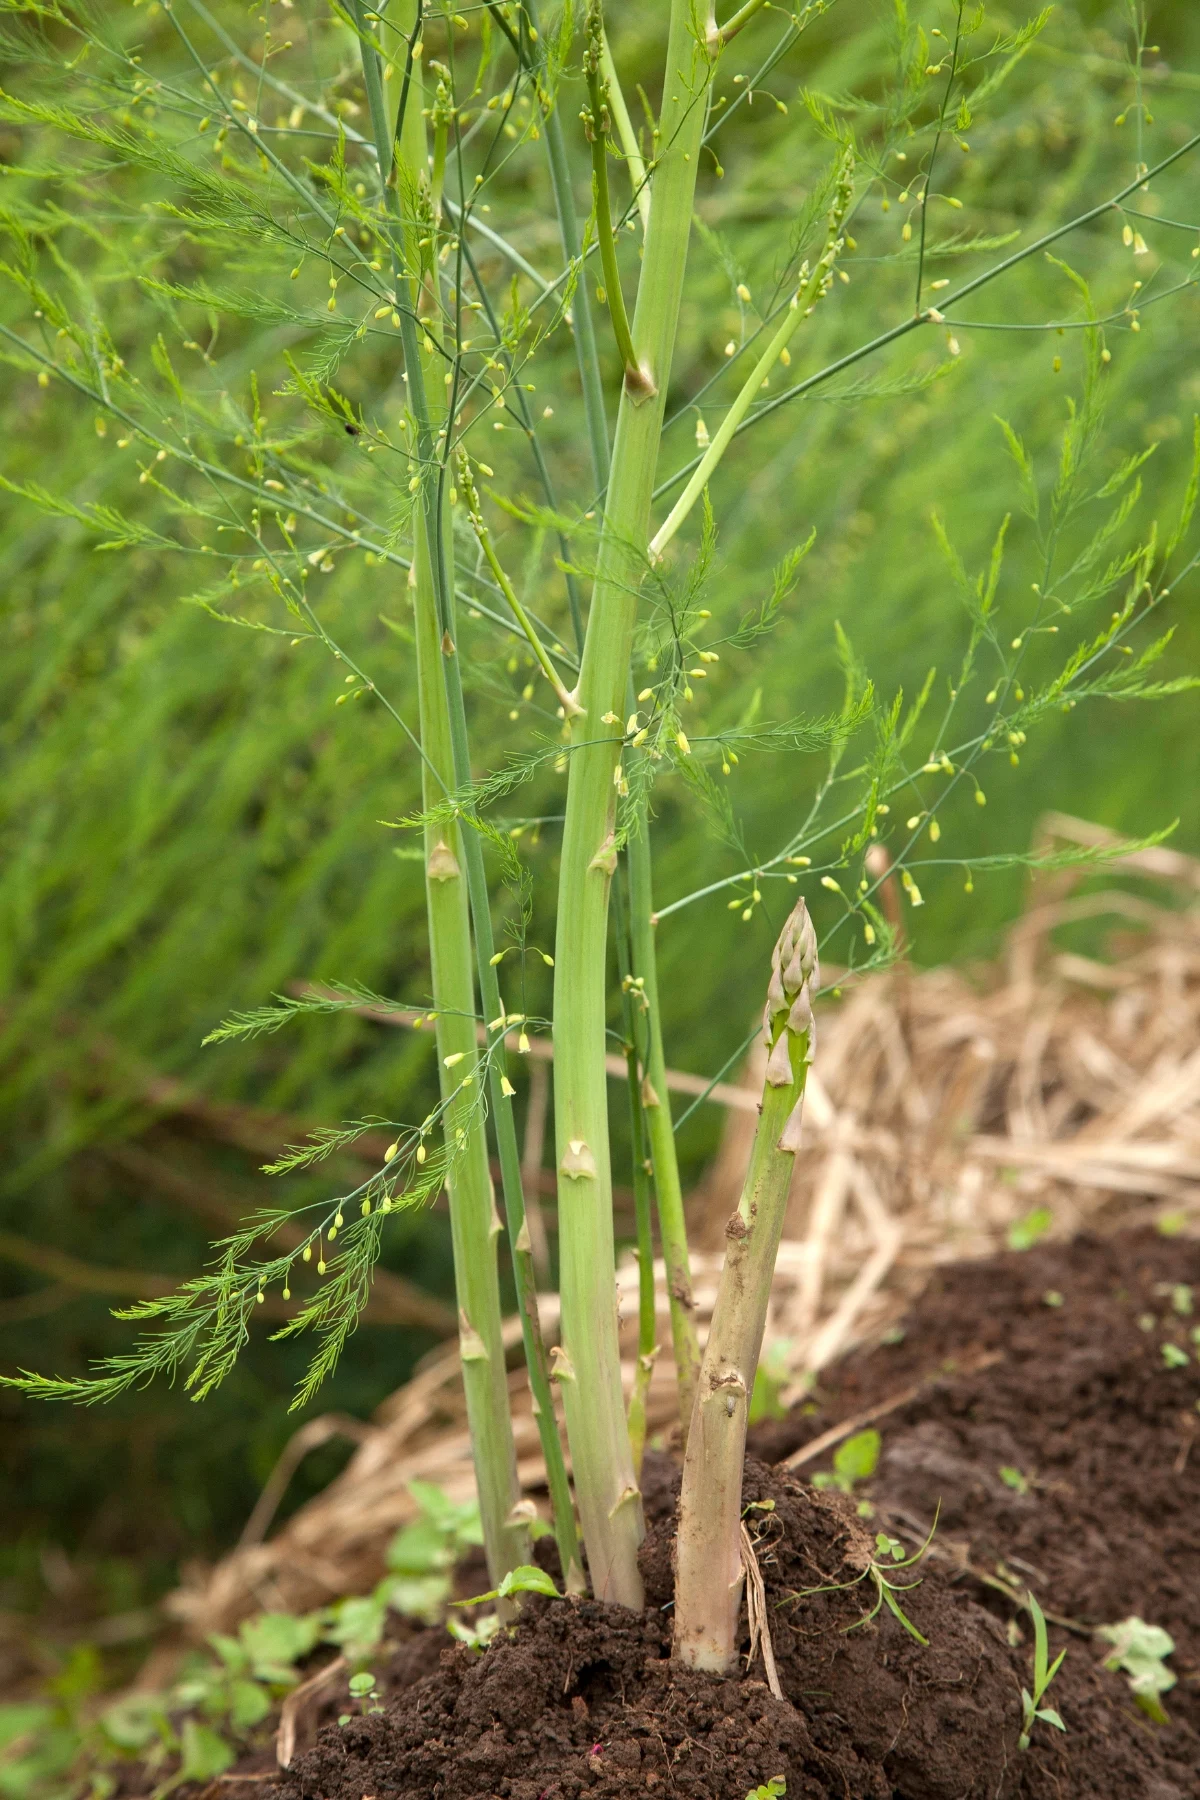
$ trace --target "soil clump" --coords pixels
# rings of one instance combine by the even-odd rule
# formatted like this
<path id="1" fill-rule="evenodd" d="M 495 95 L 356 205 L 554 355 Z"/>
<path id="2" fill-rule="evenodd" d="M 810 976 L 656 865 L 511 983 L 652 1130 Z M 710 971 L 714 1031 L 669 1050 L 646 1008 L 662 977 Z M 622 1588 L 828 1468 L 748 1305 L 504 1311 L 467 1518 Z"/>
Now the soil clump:
<path id="1" fill-rule="evenodd" d="M 669 1456 L 647 1458 L 646 1611 L 640 1616 L 593 1602 L 528 1600 L 517 1629 L 479 1654 L 430 1631 L 409 1640 L 381 1678 L 386 1710 L 329 1726 L 278 1780 L 277 1800 L 620 1800 L 739 1800 L 778 1774 L 795 1800 L 1196 1800 L 1200 1793 L 1200 1476 L 1200 1344 L 1200 1243 L 1140 1233 L 1052 1246 L 944 1269 L 925 1291 L 899 1340 L 862 1352 L 828 1373 L 810 1402 L 755 1432 L 743 1491 L 763 1581 L 783 1699 L 769 1692 L 761 1656 L 726 1680 L 682 1670 L 670 1662 L 673 1510 L 678 1477 Z M 1125 1677 L 1104 1669 L 1094 1627 L 1135 1615 L 1172 1633 L 1177 1684 L 1164 1698 L 1170 1723 L 1156 1726 L 1137 1708 Z M 907 1395 L 876 1421 L 883 1447 L 876 1475 L 849 1496 L 810 1485 L 830 1454 L 793 1473 L 773 1466 L 837 1424 Z M 1031 1588 L 1051 1619 L 1051 1649 L 1068 1653 L 1048 1698 L 1068 1730 L 1036 1725 L 1028 1752 L 1016 1747 L 1033 1654 L 1028 1614 L 1017 1603 Z M 899 1603 L 922 1643 L 885 1607 L 869 1620 L 878 1593 L 870 1567 L 879 1531 L 915 1552 L 938 1517 L 936 1533 L 919 1565 L 896 1573 Z"/>

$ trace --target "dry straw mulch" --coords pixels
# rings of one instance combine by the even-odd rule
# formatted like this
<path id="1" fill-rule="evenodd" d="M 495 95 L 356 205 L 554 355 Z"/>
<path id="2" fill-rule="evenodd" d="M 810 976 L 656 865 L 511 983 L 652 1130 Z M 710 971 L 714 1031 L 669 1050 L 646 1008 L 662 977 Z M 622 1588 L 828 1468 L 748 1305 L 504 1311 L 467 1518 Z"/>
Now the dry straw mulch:
<path id="1" fill-rule="evenodd" d="M 895 969 L 856 983 L 820 1011 L 817 1056 L 765 1343 L 786 1357 L 795 1392 L 832 1359 L 893 1326 L 937 1263 L 992 1253 L 1033 1220 L 1055 1236 L 1156 1222 L 1160 1229 L 1200 1234 L 1200 861 L 1158 847 L 1113 859 L 1107 881 L 1079 869 L 1039 875 L 997 965 L 981 971 Z M 301 1611 L 374 1584 L 391 1534 L 412 1516 L 411 1480 L 434 1481 L 459 1498 L 473 1487 L 455 1344 L 446 1344 L 365 1423 L 332 1415 L 302 1427 L 272 1480 L 237 1550 L 172 1597 L 172 1611 L 192 1634 L 225 1628 L 261 1608 Z M 712 1312 L 724 1222 L 735 1201 L 754 1128 L 762 1069 L 753 1055 L 740 1084 L 714 1088 L 712 1099 L 728 1109 L 722 1149 L 692 1202 L 696 1299 L 702 1321 Z M 341 1432 L 359 1444 L 344 1473 L 267 1540 L 265 1534 L 291 1471 L 309 1446 Z M 513 1320 L 510 1324 L 511 1386 L 521 1478 L 537 1499 L 543 1474 Z M 669 1434 L 674 1424 L 673 1371 L 665 1348 L 649 1393 L 650 1429 Z M 1100 829 L 1056 815 L 1042 821 L 1038 841 L 1116 846 Z M 1089 923 L 1103 956 L 1085 956 L 1061 943 L 1062 928 Z M 623 1321 L 635 1318 L 637 1273 L 630 1263 L 618 1273 L 618 1300 Z M 554 1341 L 558 1300 L 543 1300 L 543 1328 Z M 690 1093 L 705 1084 L 683 1075 L 671 1085 Z M 670 1342 L 662 1279 L 662 1342 Z"/>

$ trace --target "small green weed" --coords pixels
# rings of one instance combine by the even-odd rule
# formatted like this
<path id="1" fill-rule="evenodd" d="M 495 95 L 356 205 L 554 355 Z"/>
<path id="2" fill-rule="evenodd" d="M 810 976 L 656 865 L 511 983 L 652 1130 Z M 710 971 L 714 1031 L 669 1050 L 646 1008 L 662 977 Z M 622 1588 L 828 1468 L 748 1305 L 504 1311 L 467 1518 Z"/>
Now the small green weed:
<path id="1" fill-rule="evenodd" d="M 936 1515 L 927 1538 L 915 1552 L 906 1556 L 902 1542 L 884 1532 L 877 1532 L 875 1540 L 875 1554 L 861 1574 L 852 1581 L 799 1591 L 793 1598 L 814 1594 L 842 1591 L 870 1579 L 876 1589 L 876 1600 L 869 1612 L 844 1629 L 850 1631 L 872 1623 L 885 1606 L 915 1641 L 927 1647 L 929 1641 L 906 1614 L 897 1598 L 898 1593 L 907 1592 L 920 1585 L 920 1579 L 911 1583 L 899 1584 L 888 1578 L 903 1570 L 913 1568 L 925 1557 L 937 1527 Z"/>
<path id="2" fill-rule="evenodd" d="M 747 1794 L 746 1800 L 776 1800 L 786 1793 L 786 1780 L 784 1776 L 780 1775 L 771 1778 L 766 1782 Z"/>
<path id="3" fill-rule="evenodd" d="M 749 1412 L 749 1424 L 754 1425 L 765 1419 L 783 1419 L 788 1409 L 783 1403 L 782 1392 L 793 1376 L 790 1364 L 791 1340 L 777 1339 L 772 1342 L 761 1356 L 756 1370 Z"/>
<path id="4" fill-rule="evenodd" d="M 812 1477 L 812 1485 L 819 1488 L 834 1488 L 851 1495 L 856 1484 L 868 1480 L 877 1468 L 881 1447 L 881 1436 L 877 1430 L 868 1429 L 857 1433 L 845 1440 L 834 1453 L 832 1471 L 820 1471 Z"/>
<path id="5" fill-rule="evenodd" d="M 208 1654 L 195 1654 L 172 1687 L 162 1692 L 132 1693 L 97 1710 L 96 1697 L 103 1685 L 101 1662 L 93 1646 L 79 1646 L 46 1688 L 46 1698 L 0 1707 L 0 1800 L 77 1800 L 81 1768 L 90 1771 L 89 1800 L 106 1800 L 118 1784 L 113 1772 L 123 1763 L 140 1761 L 157 1800 L 185 1782 L 210 1782 L 235 1763 L 240 1747 L 300 1678 L 297 1665 L 321 1643 L 338 1647 L 352 1667 L 348 1691 L 363 1713 L 382 1711 L 375 1676 L 362 1666 L 383 1641 L 389 1608 L 433 1623 L 445 1617 L 455 1567 L 466 1550 L 482 1540 L 476 1503 L 453 1501 L 432 1484 L 413 1482 L 409 1488 L 420 1509 L 416 1519 L 396 1534 L 387 1552 L 388 1572 L 370 1595 L 350 1597 L 303 1616 L 268 1612 L 242 1622 L 236 1634 L 211 1633 Z M 454 1619 L 447 1627 L 458 1640 L 481 1649 L 499 1627 L 494 1616 L 467 1626 Z M 505 1592 L 555 1592 L 553 1584 L 539 1569 L 518 1569 L 502 1584 Z"/>
<path id="6" fill-rule="evenodd" d="M 508 1597 L 524 1592 L 537 1593 L 556 1598 L 562 1597 L 550 1576 L 535 1565 L 521 1565 L 507 1573 L 497 1587 L 482 1594 L 451 1603 L 459 1607 L 473 1606 Z"/>
<path id="7" fill-rule="evenodd" d="M 500 1628 L 501 1621 L 497 1612 L 482 1617 L 472 1624 L 453 1617 L 447 1618 L 446 1627 L 451 1636 L 470 1649 L 480 1652 L 494 1639 Z"/>
<path id="8" fill-rule="evenodd" d="M 1125 1673 L 1139 1708 L 1158 1724 L 1167 1724 L 1168 1718 L 1159 1696 L 1175 1686 L 1177 1676 L 1165 1666 L 1165 1658 L 1174 1652 L 1174 1640 L 1163 1628 L 1149 1624 L 1135 1615 L 1114 1624 L 1098 1628 L 1097 1634 L 1114 1646 L 1103 1662 L 1107 1669 Z"/>
<path id="9" fill-rule="evenodd" d="M 999 1477 L 1006 1487 L 1021 1495 L 1025 1495 L 1030 1491 L 1031 1483 L 1030 1478 L 1017 1467 L 1009 1465 L 1002 1465 L 998 1471 Z"/>
<path id="10" fill-rule="evenodd" d="M 1052 1664 L 1048 1664 L 1048 1640 L 1045 1617 L 1032 1592 L 1028 1593 L 1028 1604 L 1034 1627 L 1033 1694 L 1023 1688 L 1021 1694 L 1023 1712 L 1022 1729 L 1018 1742 L 1019 1750 L 1029 1750 L 1032 1730 L 1035 1723 L 1040 1721 L 1062 1731 L 1066 1731 L 1066 1725 L 1057 1711 L 1041 1704 L 1065 1657 L 1065 1650 L 1060 1652 Z"/>
<path id="11" fill-rule="evenodd" d="M 367 1671 L 361 1671 L 350 1678 L 348 1688 L 352 1699 L 358 1701 L 362 1715 L 383 1713 L 384 1709 L 381 1703 L 375 1675 Z M 338 1725 L 343 1726 L 350 1722 L 352 1714 L 346 1713 L 338 1716 Z"/>
<path id="12" fill-rule="evenodd" d="M 454 1502 L 435 1485 L 414 1480 L 408 1487 L 420 1509 L 417 1518 L 397 1532 L 384 1555 L 388 1571 L 370 1595 L 349 1597 L 326 1609 L 324 1638 L 340 1647 L 350 1663 L 365 1663 L 382 1641 L 389 1608 L 432 1625 L 442 1619 L 452 1591 L 453 1570 L 469 1549 L 482 1543 L 482 1530 L 476 1501 Z"/>
<path id="13" fill-rule="evenodd" d="M 1011 1224 L 1007 1233 L 1008 1248 L 1015 1251 L 1025 1251 L 1035 1246 L 1053 1226 L 1053 1213 L 1046 1206 L 1039 1206 Z"/>

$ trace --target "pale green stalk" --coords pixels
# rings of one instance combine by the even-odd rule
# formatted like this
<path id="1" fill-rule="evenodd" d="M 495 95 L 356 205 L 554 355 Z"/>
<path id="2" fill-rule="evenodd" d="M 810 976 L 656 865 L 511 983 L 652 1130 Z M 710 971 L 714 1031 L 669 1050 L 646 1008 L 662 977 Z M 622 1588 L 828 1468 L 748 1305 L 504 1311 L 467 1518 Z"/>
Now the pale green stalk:
<path id="1" fill-rule="evenodd" d="M 475 1026 L 469 903 L 479 899 L 462 880 L 462 866 L 481 859 L 474 833 L 438 828 L 426 825 L 426 865 L 432 972 L 443 1093 L 455 1096 L 447 1115 L 447 1143 L 458 1160 L 449 1187 L 464 1386 L 489 1573 L 496 1582 L 530 1555 L 518 1478 L 502 1337 L 496 1242 L 501 1226 L 494 1204 L 488 1161 Z M 434 420 L 428 400 L 427 361 L 414 317 L 420 291 L 415 273 L 406 279 L 396 258 L 393 273 L 399 294 L 403 279 L 411 303 L 400 312 L 404 357 L 422 477 L 422 505 L 416 521 L 413 578 L 426 811 L 438 805 L 460 782 L 462 720 L 454 717 L 453 684 L 445 678 L 448 663 L 457 674 L 447 578 L 450 533 L 434 474 Z M 389 212 L 398 230 L 405 228 L 397 202 L 392 156 L 393 136 L 384 98 L 378 57 L 372 50 L 361 0 L 354 0 L 365 80 Z M 419 65 L 414 64 L 398 150 L 409 169 L 423 170 L 425 138 L 420 106 Z M 566 1505 L 566 1524 L 557 1519 L 567 1575 L 573 1523 L 563 1472 L 555 1507 Z M 495 1055 L 489 1058 L 494 1107 L 504 1078 Z M 512 1120 L 506 1097 L 497 1112 Z M 553 1494 L 555 1471 L 546 1456 Z M 552 1408 L 547 1415 L 557 1447 Z"/>
<path id="2" fill-rule="evenodd" d="M 665 1264 L 682 1439 L 686 1447 L 701 1359 L 690 1270 L 682 1189 L 668 1092 L 654 937 L 649 822 L 644 812 L 627 847 L 630 888 L 630 923 L 632 966 L 646 1004 L 645 1059 L 641 1096 L 654 1176 L 661 1240 Z"/>
<path id="3" fill-rule="evenodd" d="M 437 1014 L 436 1035 L 447 1150 L 454 1162 L 448 1184 L 463 1381 L 489 1574 L 497 1583 L 508 1570 L 529 1559 L 525 1521 L 513 1512 L 521 1497 L 510 1416 L 496 1252 L 500 1222 L 495 1209 L 488 1163 L 475 1019 L 467 893 L 461 873 L 461 833 L 427 826 L 425 834 L 427 902 L 432 988 Z M 428 546 L 423 529 L 417 532 L 411 585 L 414 601 L 421 736 L 427 762 L 422 771 L 426 809 L 437 805 L 453 782 L 453 762 L 439 644 L 440 634 Z"/>
<path id="4" fill-rule="evenodd" d="M 650 560 L 656 563 L 698 500 L 746 415 L 800 324 L 810 315 L 832 284 L 837 255 L 843 246 L 841 231 L 852 193 L 853 156 L 846 151 L 839 171 L 824 250 L 812 273 L 803 265 L 797 288 L 776 329 L 729 409 L 680 497 L 649 545 Z"/>
<path id="5" fill-rule="evenodd" d="M 682 1439 L 686 1441 L 700 1361 L 680 1177 L 665 1077 L 665 1062 L 657 988 L 655 943 L 651 924 L 652 900 L 651 849 L 645 810 L 625 849 L 630 879 L 630 971 L 638 978 L 649 1007 L 646 1057 L 642 1068 L 648 1078 L 641 1089 L 644 1131 L 649 1140 L 662 1245 L 666 1266 Z M 609 458 L 599 361 L 589 313 L 587 330 L 576 331 L 576 346 L 597 486 L 603 492 L 609 479 Z M 622 135 L 645 226 L 649 221 L 650 189 L 605 35 L 600 31 L 601 72 L 608 85 L 607 97 Z M 564 252 L 569 257 L 578 253 L 578 238 L 569 186 L 556 179 L 553 157 L 551 169 Z M 627 682 L 624 712 L 628 717 L 635 709 L 632 682 Z M 586 283 L 581 282 L 577 295 L 577 311 L 587 306 Z M 547 118 L 547 143 L 551 121 L 558 126 L 557 108 Z"/>
<path id="6" fill-rule="evenodd" d="M 652 207 L 632 331 L 636 359 L 654 391 L 622 394 L 577 699 L 585 712 L 573 725 L 560 879 L 554 1003 L 556 1148 L 558 1161 L 563 1393 L 579 1504 L 594 1590 L 598 1596 L 639 1608 L 644 1594 L 636 1554 L 643 1532 L 641 1501 L 633 1470 L 621 1385 L 617 1334 L 611 1176 L 605 1069 L 605 975 L 609 887 L 616 863 L 614 828 L 622 712 L 630 661 L 650 504 L 690 232 L 694 192 L 712 64 L 687 0 L 672 0 L 658 155 L 652 178 Z"/>
<path id="7" fill-rule="evenodd" d="M 648 824 L 644 813 L 626 848 L 630 887 L 629 963 L 648 1006 L 640 1092 L 642 1119 L 634 1125 L 635 1134 L 644 1131 L 650 1152 L 667 1280 L 682 1439 L 686 1441 L 700 1361 L 680 1177 L 665 1077 L 666 1070 L 657 989 L 655 945 L 653 935 L 651 853 Z M 576 349 L 596 487 L 603 493 L 609 478 L 609 452 L 601 375 L 585 282 L 581 281 L 574 300 Z M 579 258 L 578 230 L 557 106 L 544 109 L 548 158 L 564 255 L 568 261 Z M 608 85 L 608 98 L 628 159 L 644 224 L 648 224 L 650 204 L 649 180 L 626 109 L 606 37 L 601 35 L 601 72 Z M 634 712 L 632 684 L 627 682 L 625 714 Z M 644 1291 L 640 1283 L 640 1313 L 644 1315 Z"/>
<path id="8" fill-rule="evenodd" d="M 514 1091 L 506 1072 L 506 1019 L 496 969 L 489 897 L 480 836 L 469 828 L 461 838 L 475 942 L 479 989 L 487 1029 L 489 1084 L 507 1225 L 532 1403 L 544 1460 L 564 1581 L 569 1592 L 584 1589 L 582 1560 L 562 1445 L 559 1437 L 538 1310 L 536 1275 L 525 1209 L 520 1156 L 511 1104 Z M 441 662 L 448 710 L 455 783 L 459 790 L 470 783 L 471 771 L 464 698 L 456 644 L 451 534 L 447 517 L 441 538 L 442 562 L 436 586 L 439 605 Z M 423 137 L 419 112 L 406 113 L 400 148 L 411 170 L 419 170 Z M 426 498 L 441 490 L 431 478 L 431 458 L 437 452 L 431 434 L 426 433 L 428 452 L 422 454 Z M 418 392 L 424 408 L 427 372 L 418 350 L 415 377 L 410 377 L 410 402 Z M 527 635 L 534 631 L 508 586 L 506 593 Z"/>
<path id="9" fill-rule="evenodd" d="M 755 1142 L 739 1205 L 726 1226 L 726 1255 L 704 1357 L 684 1468 L 676 1551 L 674 1655 L 691 1667 L 724 1673 L 735 1666 L 742 1581 L 740 1526 L 743 1463 L 749 1411 L 800 1130 L 803 1095 L 813 1038 L 811 992 L 818 982 L 815 937 L 802 899 L 786 922 L 774 952 L 764 1022 L 764 1038 L 770 1053 Z"/>

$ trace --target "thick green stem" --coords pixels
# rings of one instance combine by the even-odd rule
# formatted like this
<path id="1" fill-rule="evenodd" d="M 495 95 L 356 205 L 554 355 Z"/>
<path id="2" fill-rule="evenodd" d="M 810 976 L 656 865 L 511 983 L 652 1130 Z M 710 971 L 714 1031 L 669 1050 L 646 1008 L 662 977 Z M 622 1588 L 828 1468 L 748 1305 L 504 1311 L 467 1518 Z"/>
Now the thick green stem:
<path id="1" fill-rule="evenodd" d="M 686 1444 L 700 1362 L 680 1178 L 665 1078 L 665 1060 L 657 988 L 655 947 L 652 924 L 652 872 L 648 820 L 644 816 L 626 848 L 630 885 L 630 964 L 649 1006 L 647 1052 L 642 1065 L 649 1080 L 643 1089 L 644 1126 L 650 1145 L 661 1240 L 666 1264 L 682 1437 Z M 577 294 L 576 349 L 597 487 L 602 492 L 608 482 L 609 454 L 601 375 L 584 283 Z M 568 259 L 579 256 L 578 230 L 567 171 L 558 110 L 546 115 L 547 146 L 558 143 L 558 161 L 551 152 L 550 165 L 564 254 Z M 601 38 L 602 67 L 637 189 L 644 230 L 649 223 L 649 179 L 636 146 L 606 39 Z M 627 683 L 625 714 L 634 711 L 632 683 Z"/>
<path id="2" fill-rule="evenodd" d="M 636 1557 L 643 1527 L 622 1398 L 617 1333 L 610 1155 L 605 1084 L 606 952 L 609 887 L 615 866 L 614 825 L 620 726 L 605 723 L 605 715 L 618 716 L 625 697 L 643 560 L 636 548 L 647 540 L 649 509 L 680 303 L 711 63 L 688 0 L 673 0 L 650 222 L 633 325 L 634 353 L 655 388 L 649 397 L 623 390 L 577 698 L 585 717 L 574 721 L 561 863 L 554 1000 L 556 1141 L 558 1164 L 564 1396 L 575 1478 L 593 1585 L 598 1596 L 640 1608 L 643 1590 Z"/>
<path id="3" fill-rule="evenodd" d="M 546 1465 L 562 1567 L 569 1588 L 582 1586 L 582 1570 L 572 1502 L 556 1425 L 536 1304 L 536 1283 L 529 1246 L 509 1083 L 505 1071 L 499 987 L 492 962 L 493 944 L 486 880 L 478 836 L 471 831 L 454 833 L 458 855 L 447 843 L 428 846 L 431 942 L 436 899 L 446 955 L 466 993 L 453 1002 L 437 995 L 435 958 L 435 1003 L 460 1013 L 454 1028 L 468 1038 L 471 1057 L 476 1057 L 468 904 L 474 917 L 482 1002 L 489 1027 L 489 1079 L 532 1396 Z M 435 479 L 435 448 L 424 357 L 416 327 L 417 282 L 409 278 L 412 305 L 401 313 L 401 326 L 410 404 L 416 424 L 422 483 L 422 505 L 415 560 L 423 743 L 427 721 L 437 740 L 440 792 L 426 794 L 426 810 L 470 778 L 464 707 L 453 632 L 453 586 L 447 575 L 451 546 L 440 481 Z M 490 1572 L 496 1581 L 530 1554 L 523 1519 L 512 1514 L 520 1499 L 501 1337 L 495 1234 L 500 1228 L 493 1202 L 481 1108 L 476 1108 L 476 1134 L 486 1196 L 486 1259 L 476 1238 L 463 1238 L 462 1251 L 471 1279 L 487 1286 L 489 1325 L 498 1354 L 489 1349 L 488 1417 L 477 1429 L 468 1388 L 468 1409 L 481 1506 L 495 1507 L 503 1469 L 508 1498 L 493 1563 L 494 1523 L 483 1517 Z M 393 221 L 403 233 L 392 175 L 392 142 L 377 56 L 371 51 L 361 0 L 355 0 L 366 84 L 381 171 Z M 419 100 L 410 90 L 397 148 L 415 177 L 423 169 L 424 139 Z M 452 921 L 438 889 L 452 880 L 458 906 Z M 402 276 L 398 257 L 393 268 L 399 293 Z M 459 1235 L 455 1236 L 456 1280 L 460 1262 Z M 468 893 L 463 892 L 460 870 L 466 864 Z M 442 1010 L 438 1030 L 450 1027 Z M 464 1347 L 464 1381 L 468 1378 L 467 1351 Z"/>
<path id="4" fill-rule="evenodd" d="M 674 1654 L 688 1665 L 716 1673 L 735 1666 L 742 1581 L 740 1526 L 743 1463 L 748 1416 L 795 1157 L 799 1147 L 802 1101 L 813 1036 L 811 992 L 817 981 L 815 937 L 802 899 L 785 925 L 775 949 L 763 1033 L 770 1052 L 755 1142 L 739 1205 L 726 1226 L 726 1255 L 703 1362 L 684 1468 L 677 1537 Z"/>
<path id="5" fill-rule="evenodd" d="M 665 1264 L 682 1437 L 686 1448 L 701 1360 L 690 1269 L 681 1181 L 667 1086 L 654 938 L 649 822 L 644 815 L 626 847 L 630 881 L 630 919 L 632 966 L 646 1004 L 645 1056 L 642 1101 L 653 1171 L 661 1240 Z"/>
<path id="6" fill-rule="evenodd" d="M 462 877 L 460 833 L 426 827 L 426 884 L 433 994 L 437 1011 L 437 1046 L 447 1148 L 453 1166 L 448 1185 L 463 1379 L 489 1573 L 494 1581 L 528 1558 L 525 1521 L 513 1518 L 520 1492 L 509 1408 L 496 1253 L 497 1219 L 489 1174 L 475 1025 L 467 894 Z M 439 646 L 440 635 L 428 546 L 420 530 L 415 548 L 413 578 L 421 736 L 427 762 L 422 774 L 426 809 L 438 805 L 453 780 L 453 764 Z"/>

